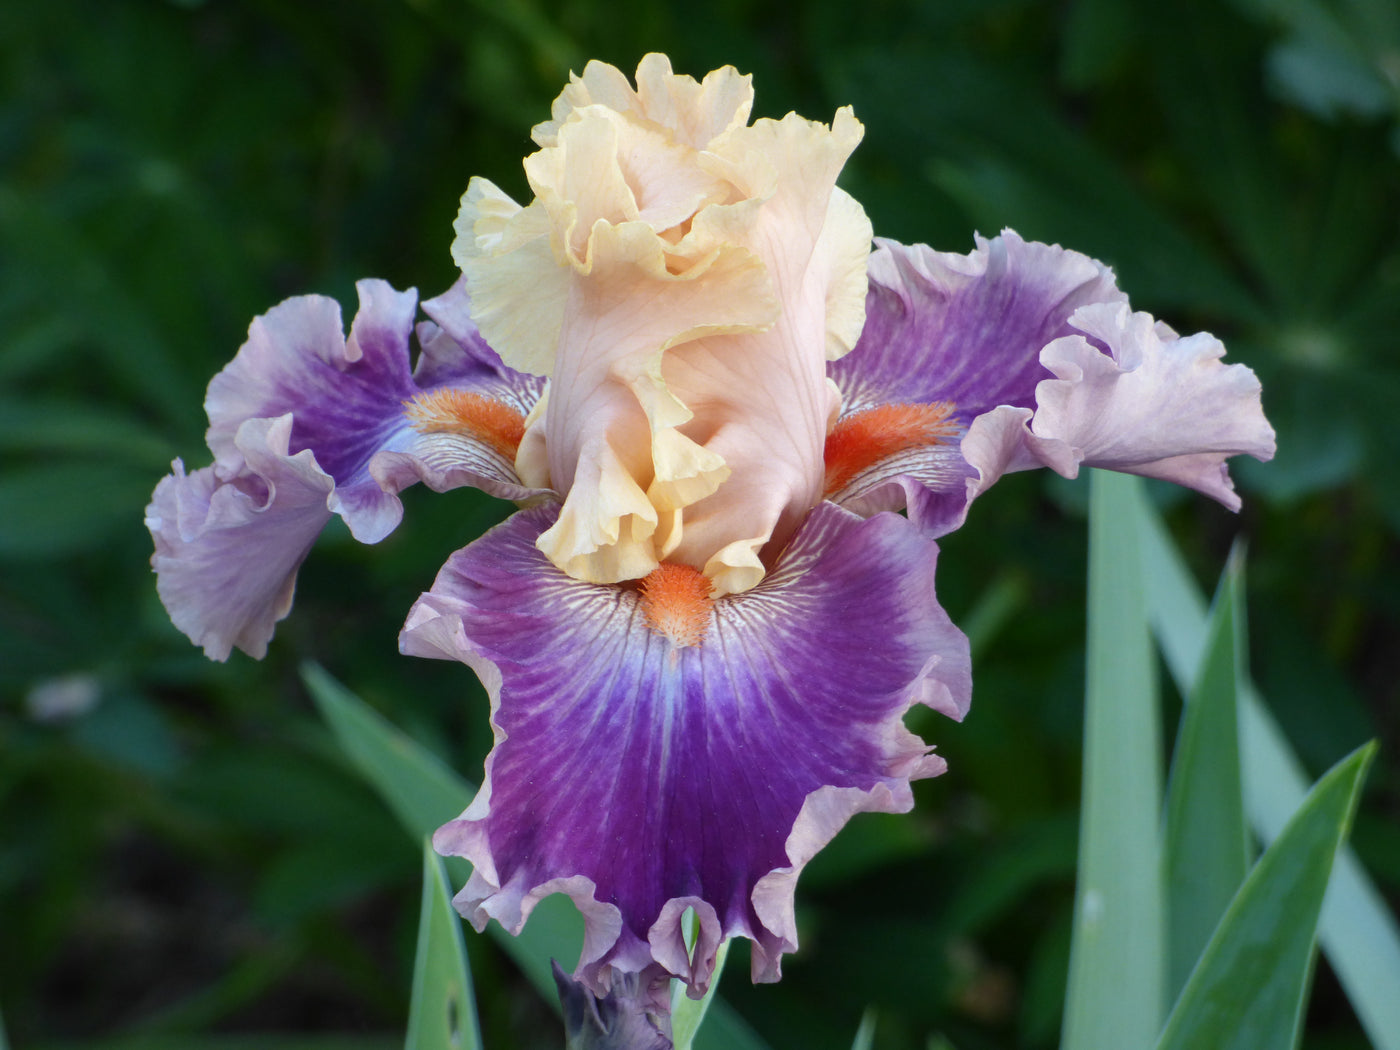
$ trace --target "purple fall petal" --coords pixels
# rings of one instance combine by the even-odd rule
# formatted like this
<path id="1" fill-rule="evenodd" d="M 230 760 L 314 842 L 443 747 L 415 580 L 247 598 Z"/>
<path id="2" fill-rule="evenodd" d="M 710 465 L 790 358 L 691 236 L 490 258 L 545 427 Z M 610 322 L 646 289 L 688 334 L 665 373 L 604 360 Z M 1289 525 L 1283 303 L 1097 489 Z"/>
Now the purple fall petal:
<path id="1" fill-rule="evenodd" d="M 456 904 L 479 929 L 492 917 L 517 931 L 539 899 L 554 891 L 569 893 L 585 916 L 587 931 L 578 975 L 601 993 L 614 973 L 641 973 L 658 962 L 700 994 L 710 979 L 716 949 L 725 936 L 751 937 L 755 978 L 777 979 L 781 954 L 796 947 L 791 892 L 802 866 L 856 811 L 906 811 L 912 803 L 909 780 L 939 774 L 945 764 L 902 725 L 902 715 L 915 702 L 961 718 L 971 690 L 967 642 L 938 606 L 934 592 L 935 543 L 896 515 L 865 520 L 827 503 L 815 510 L 769 576 L 756 589 L 717 601 L 700 645 L 680 647 L 648 626 L 635 588 L 580 583 L 557 570 L 533 545 L 558 512 L 553 507 L 524 511 L 454 556 L 411 613 L 400 644 L 407 654 L 462 660 L 477 671 L 491 694 L 496 742 L 482 789 L 464 815 L 438 831 L 437 849 L 470 859 L 476 870 Z M 700 919 L 697 948 L 687 956 L 679 927 L 687 907 Z"/>
<path id="2" fill-rule="evenodd" d="M 526 500 L 543 494 L 519 483 L 509 443 L 456 424 L 484 400 L 520 424 L 540 395 L 542 381 L 507 370 L 471 327 L 460 288 L 426 304 L 450 331 L 426 321 L 418 330 L 425 345 L 416 375 L 409 369 L 417 293 L 396 291 L 383 281 L 365 280 L 357 285 L 361 304 L 347 340 L 338 303 L 319 295 L 291 298 L 255 320 L 238 355 L 210 384 L 206 400 L 215 466 L 186 475 L 181 466 L 159 484 L 147 516 L 155 542 L 158 589 L 175 623 L 216 659 L 225 659 L 234 646 L 260 658 L 273 631 L 290 606 L 297 567 L 332 514 L 341 514 L 357 540 L 375 543 L 394 529 L 403 515 L 397 492 L 421 479 L 437 490 L 472 484 L 509 499 Z M 437 427 L 416 425 L 408 406 L 435 397 L 445 419 Z"/>
<path id="3" fill-rule="evenodd" d="M 990 241 L 978 237 L 976 250 L 964 256 L 881 239 L 870 260 L 866 324 L 856 348 L 827 369 L 843 395 L 842 418 L 883 405 L 950 402 L 953 436 L 878 459 L 832 497 L 862 514 L 908 505 L 911 518 L 937 535 L 958 527 L 965 514 L 973 472 L 959 450 L 958 439 L 979 416 L 1001 405 L 1029 408 L 1035 403 L 1036 384 L 1051 375 L 1039 360 L 1040 350 L 1055 338 L 1073 333 L 1068 319 L 1081 304 L 1125 301 L 1107 267 L 1077 252 L 1023 240 L 1010 229 Z"/>
<path id="4" fill-rule="evenodd" d="M 829 368 L 844 397 L 841 427 L 858 422 L 863 411 L 904 404 L 951 403 L 949 419 L 960 426 L 956 437 L 907 446 L 885 456 L 874 441 L 869 463 L 829 496 L 860 514 L 907 505 L 911 519 L 937 536 L 961 526 L 971 501 L 1005 473 L 1046 465 L 1072 478 L 1083 463 L 1174 481 L 1208 494 L 1233 510 L 1239 506 L 1224 465 L 1229 456 L 1244 453 L 1266 460 L 1273 455 L 1274 437 L 1260 407 L 1258 382 L 1246 367 L 1220 363 L 1225 348 L 1209 334 L 1180 337 L 1145 314 L 1133 314 L 1107 267 L 1079 253 L 1023 240 L 1009 230 L 965 257 L 885 241 L 871 259 L 866 328 L 855 351 Z"/>
<path id="5" fill-rule="evenodd" d="M 226 660 L 234 646 L 259 659 L 264 655 L 275 625 L 291 608 L 297 569 L 331 515 L 326 503 L 334 485 L 309 452 L 287 454 L 291 416 L 272 420 L 249 420 L 239 430 L 233 445 L 248 466 L 234 479 L 220 481 L 213 466 L 187 475 L 177 459 L 173 474 L 160 481 L 145 516 L 157 548 L 151 562 L 158 576 L 157 589 L 175 625 L 215 660 Z"/>
<path id="6" fill-rule="evenodd" d="M 1043 350 L 1040 361 L 1057 377 L 1041 382 L 1027 446 L 1037 459 L 1068 477 L 1075 476 L 1081 463 L 1167 480 L 1201 491 L 1235 511 L 1241 506 L 1224 464 L 1227 457 L 1245 453 L 1265 461 L 1275 454 L 1275 435 L 1262 413 L 1259 381 L 1247 367 L 1221 363 L 1226 348 L 1207 332 L 1179 338 L 1164 332 L 1148 314 L 1132 313 L 1125 303 L 1084 307 L 1072 318 L 1074 325 L 1111 352 L 1103 354 L 1081 335 L 1058 339 Z"/>
<path id="7" fill-rule="evenodd" d="M 1037 360 L 1040 350 L 1055 337 L 1070 334 L 1069 317 L 1081 304 L 1127 301 L 1107 267 L 1084 255 L 1055 246 L 1026 241 L 1007 229 L 990 241 L 977 236 L 977 248 L 967 255 L 937 252 L 925 245 L 909 246 L 881 238 L 870 258 L 866 324 L 855 350 L 829 365 L 828 372 L 843 393 L 843 415 L 884 403 L 951 401 L 966 422 L 1000 404 L 1031 406 L 1037 382 L 1049 375 Z"/>

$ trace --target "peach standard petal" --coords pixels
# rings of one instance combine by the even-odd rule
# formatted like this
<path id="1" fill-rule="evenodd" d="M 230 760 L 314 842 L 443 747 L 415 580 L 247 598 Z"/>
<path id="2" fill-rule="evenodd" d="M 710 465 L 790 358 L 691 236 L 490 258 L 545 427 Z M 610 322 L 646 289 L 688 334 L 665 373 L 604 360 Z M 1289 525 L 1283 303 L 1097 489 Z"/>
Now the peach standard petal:
<path id="1" fill-rule="evenodd" d="M 565 500 L 558 523 L 539 538 L 540 549 L 569 574 L 599 584 L 642 576 L 665 557 L 707 572 L 718 594 L 747 589 L 763 578 L 765 563 L 821 497 L 823 438 L 838 403 L 824 373 L 825 361 L 850 350 L 863 324 L 870 225 L 858 203 L 834 187 L 836 178 L 863 130 L 847 108 L 828 126 L 793 116 L 746 125 L 753 97 L 748 78 L 726 68 L 699 81 L 672 73 L 666 57 L 650 54 L 639 65 L 635 90 L 615 68 L 594 62 L 567 87 L 533 137 L 543 147 L 524 162 L 535 200 L 522 208 L 484 180 L 473 180 L 463 201 L 454 254 L 464 273 L 478 327 L 511 367 L 550 376 L 549 406 L 530 421 L 517 468 L 535 477 L 546 463 L 549 483 Z"/>
<path id="2" fill-rule="evenodd" d="M 540 146 L 553 145 L 559 129 L 575 109 L 597 104 L 622 113 L 629 113 L 672 130 L 675 137 L 699 150 L 723 133 L 748 122 L 753 100 L 751 76 L 739 74 L 732 66 L 713 71 L 699 82 L 688 76 L 673 74 L 668 57 L 653 53 L 644 57 L 638 66 L 636 91 L 617 68 L 595 60 L 588 63 L 582 77 L 571 77 L 571 82 L 552 105 L 552 120 L 536 126 L 531 135 Z"/>

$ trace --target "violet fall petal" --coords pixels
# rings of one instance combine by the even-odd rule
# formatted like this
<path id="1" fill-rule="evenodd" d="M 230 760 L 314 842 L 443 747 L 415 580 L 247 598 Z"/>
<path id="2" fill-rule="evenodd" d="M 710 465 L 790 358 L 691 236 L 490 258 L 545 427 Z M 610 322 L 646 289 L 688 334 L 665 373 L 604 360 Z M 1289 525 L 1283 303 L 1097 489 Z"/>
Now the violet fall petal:
<path id="1" fill-rule="evenodd" d="M 1043 350 L 1041 360 L 1055 376 L 1040 383 L 1027 446 L 1039 461 L 1073 478 L 1080 464 L 1114 469 L 1170 481 L 1201 491 L 1234 511 L 1241 506 L 1224 465 L 1229 455 L 1248 454 L 1265 461 L 1275 454 L 1275 435 L 1262 412 L 1260 383 L 1246 366 L 1221 362 L 1226 348 L 1208 332 L 1181 337 L 1165 331 L 1147 314 L 1131 312 L 1125 303 L 1084 307 L 1071 320 L 1086 335 L 1058 339 Z"/>
<path id="2" fill-rule="evenodd" d="M 252 322 L 248 338 L 233 361 L 211 382 L 206 400 L 210 423 L 207 440 L 222 474 L 236 473 L 241 465 L 231 437 L 246 419 L 294 415 L 290 451 L 310 450 L 337 487 L 330 508 L 343 516 L 357 540 L 376 543 L 395 528 L 403 515 L 397 492 L 420 478 L 439 488 L 470 483 L 513 499 L 523 491 L 509 458 L 459 435 L 418 432 L 405 414 L 405 405 L 418 396 L 440 390 L 463 390 L 498 397 L 503 390 L 511 396 L 504 402 L 523 417 L 539 395 L 512 387 L 510 374 L 468 325 L 456 326 L 461 343 L 432 325 L 422 332 L 431 346 L 419 363 L 428 382 L 419 384 L 410 365 L 417 292 L 398 292 L 384 281 L 367 279 L 357 283 L 360 305 L 347 339 L 336 301 L 315 294 L 288 299 Z"/>
<path id="3" fill-rule="evenodd" d="M 337 303 L 320 295 L 290 298 L 254 321 L 239 355 L 211 382 L 206 400 L 214 465 L 187 475 L 181 465 L 158 485 L 146 518 L 156 546 L 157 588 L 174 622 L 213 658 L 225 660 L 234 646 L 259 657 L 291 603 L 297 568 L 333 514 L 340 514 L 361 542 L 377 542 L 394 529 L 403 515 L 398 491 L 420 480 L 438 490 L 471 484 L 508 499 L 528 500 L 547 492 L 523 485 L 516 473 L 509 429 L 521 429 L 544 384 L 507 369 L 471 326 L 459 288 L 426 305 L 447 327 L 424 321 L 418 331 L 424 346 L 416 376 L 410 366 L 417 293 L 396 291 L 383 281 L 359 282 L 360 307 L 347 339 Z"/>
<path id="4" fill-rule="evenodd" d="M 754 977 L 776 980 L 781 955 L 797 946 L 792 893 L 801 868 L 857 811 L 906 811 L 912 804 L 910 780 L 940 773 L 945 764 L 903 726 L 902 715 L 916 702 L 960 719 L 971 695 L 967 641 L 938 606 L 933 589 L 937 544 L 902 518 L 884 513 L 865 521 L 829 503 L 814 511 L 767 578 L 751 591 L 717 600 L 698 645 L 679 645 L 649 627 L 635 587 L 584 583 L 564 575 L 535 548 L 535 538 L 553 523 L 558 508 L 525 510 L 452 557 L 411 613 L 400 646 L 408 654 L 460 660 L 475 668 L 491 695 L 495 740 L 482 789 L 463 815 L 440 829 L 434 843 L 441 852 L 467 857 L 476 868 L 456 905 L 480 929 L 492 917 L 517 931 L 540 898 L 554 891 L 568 893 L 584 914 L 587 934 L 577 974 L 601 995 L 617 974 L 652 972 L 657 964 L 703 992 L 721 940 L 734 935 L 752 938 Z M 688 954 L 681 933 L 682 915 L 690 907 L 699 919 L 697 947 Z"/>
<path id="5" fill-rule="evenodd" d="M 221 480 L 212 466 L 187 474 L 177 459 L 173 473 L 160 482 L 146 511 L 146 523 L 156 544 L 153 559 L 159 594 L 175 625 L 215 660 L 226 660 L 234 646 L 259 659 L 264 655 L 275 625 L 290 610 L 297 569 L 331 516 L 326 503 L 334 484 L 309 453 L 287 454 L 291 416 L 273 420 L 249 420 L 240 428 L 234 445 L 249 466 L 232 480 Z"/>
<path id="6" fill-rule="evenodd" d="M 1125 302 L 1109 269 L 1089 257 L 1055 246 L 1025 241 L 1009 229 L 992 240 L 977 239 L 977 249 L 966 255 L 937 252 L 923 245 L 908 246 L 882 239 L 870 260 L 866 326 L 854 351 L 828 366 L 829 375 L 842 392 L 842 418 L 889 405 L 949 403 L 948 437 L 878 458 L 831 497 L 861 514 L 908 505 L 912 520 L 940 535 L 960 525 L 975 487 L 975 472 L 963 456 L 959 441 L 979 416 L 1000 406 L 1028 409 L 1034 405 L 1037 384 L 1052 375 L 1040 360 L 1040 352 L 1051 340 L 1074 333 L 1069 317 L 1083 304 Z"/>

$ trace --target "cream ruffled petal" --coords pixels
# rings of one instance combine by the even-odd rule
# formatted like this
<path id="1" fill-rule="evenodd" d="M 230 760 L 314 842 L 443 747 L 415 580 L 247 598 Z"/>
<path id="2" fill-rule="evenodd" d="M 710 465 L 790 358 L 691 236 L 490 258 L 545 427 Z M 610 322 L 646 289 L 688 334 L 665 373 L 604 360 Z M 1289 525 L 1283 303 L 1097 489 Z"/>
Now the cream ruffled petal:
<path id="1" fill-rule="evenodd" d="M 574 480 L 555 524 L 537 538 L 537 546 L 552 562 L 573 577 L 595 583 L 614 583 L 647 575 L 658 563 L 651 539 L 657 527 L 658 513 L 612 445 L 602 438 L 580 458 Z"/>
<path id="2" fill-rule="evenodd" d="M 705 445 L 723 457 L 732 475 L 717 492 L 687 509 L 684 535 L 672 557 L 702 568 L 723 592 L 745 590 L 763 577 L 761 549 L 784 542 L 821 496 L 824 438 L 838 403 L 824 373 L 833 316 L 838 319 L 837 341 L 849 340 L 854 313 L 863 317 L 869 226 L 860 207 L 848 198 L 833 204 L 834 177 L 860 137 L 860 126 L 847 111 L 840 112 L 832 129 L 791 115 L 782 121 L 765 121 L 730 134 L 716 152 L 715 167 L 750 192 L 764 194 L 760 207 L 707 209 L 696 221 L 696 231 L 747 246 L 767 262 L 784 309 L 770 330 L 701 340 L 677 347 L 666 356 L 667 387 L 696 414 L 686 432 L 705 435 Z"/>
<path id="3" fill-rule="evenodd" d="M 582 77 L 571 74 L 570 82 L 551 105 L 551 120 L 537 125 L 532 129 L 531 138 L 542 147 L 554 146 L 559 130 L 575 111 L 591 105 L 600 105 L 621 113 L 637 110 L 639 104 L 637 96 L 625 74 L 612 65 L 591 59 L 585 67 Z"/>
<path id="4" fill-rule="evenodd" d="M 558 265 L 551 247 L 549 218 L 543 206 L 535 202 L 523 210 L 487 180 L 473 179 L 463 200 L 455 226 L 458 235 L 453 247 L 453 256 L 463 272 L 472 304 L 472 317 L 484 338 L 511 368 L 535 375 L 548 375 L 552 371 L 568 293 L 568 269 Z"/>
<path id="5" fill-rule="evenodd" d="M 589 107 L 560 130 L 557 144 L 529 156 L 524 163 L 527 178 L 549 217 L 552 241 L 557 253 L 575 267 L 586 265 L 588 242 L 595 222 L 622 223 L 638 219 L 638 205 L 619 164 L 619 128 L 601 107 Z"/>
<path id="6" fill-rule="evenodd" d="M 864 327 L 866 297 L 868 284 L 866 266 L 873 238 L 873 227 L 862 206 L 839 187 L 832 192 L 826 223 L 815 254 L 827 260 L 829 273 L 826 302 L 826 356 L 828 360 L 837 360 L 854 348 Z"/>
<path id="7" fill-rule="evenodd" d="M 669 60 L 665 55 L 651 53 L 642 59 L 637 71 L 638 93 L 642 114 L 652 121 L 672 129 L 677 137 L 701 150 L 723 133 L 747 123 L 752 107 L 753 95 L 751 77 L 740 73 L 731 65 L 711 72 L 699 83 L 691 77 L 673 74 Z"/>
<path id="8" fill-rule="evenodd" d="M 582 77 L 574 77 L 552 105 L 552 120 L 536 125 L 531 136 L 540 146 L 554 146 L 560 128 L 578 109 L 600 104 L 620 113 L 633 114 L 671 130 L 675 137 L 699 150 L 721 134 L 748 122 L 753 100 L 752 79 L 729 66 L 711 72 L 699 83 L 689 76 L 674 74 L 668 57 L 653 52 L 642 59 L 637 72 L 638 87 L 635 92 L 625 76 L 618 68 L 595 60 L 588 63 Z"/>
<path id="9" fill-rule="evenodd" d="M 545 475 L 565 497 L 565 512 L 540 543 L 555 563 L 581 578 L 601 582 L 668 556 L 696 568 L 712 565 L 725 590 L 745 589 L 763 577 L 764 552 L 785 541 L 822 494 L 824 436 L 837 407 L 824 372 L 825 361 L 850 349 L 863 323 L 870 225 L 859 205 L 835 187 L 836 176 L 863 132 L 848 108 L 838 112 L 830 127 L 794 116 L 745 125 L 753 97 L 748 79 L 727 68 L 698 81 L 674 74 L 664 55 L 643 59 L 634 90 L 616 69 L 592 62 L 555 101 L 552 120 L 534 129 L 542 149 L 525 162 L 536 200 L 523 211 L 488 184 L 473 184 L 463 202 L 458 251 L 483 331 L 513 368 L 549 372 L 550 408 L 526 430 L 516 465 L 526 475 Z"/>

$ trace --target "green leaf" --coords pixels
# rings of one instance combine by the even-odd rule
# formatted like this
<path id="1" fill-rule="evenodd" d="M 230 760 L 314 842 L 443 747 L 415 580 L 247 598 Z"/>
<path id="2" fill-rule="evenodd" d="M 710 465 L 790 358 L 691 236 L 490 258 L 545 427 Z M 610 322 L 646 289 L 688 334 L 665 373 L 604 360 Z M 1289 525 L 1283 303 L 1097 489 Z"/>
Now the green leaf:
<path id="1" fill-rule="evenodd" d="M 1393 993 L 1400 984 L 1400 934 L 1389 908 L 1349 849 L 1343 849 L 1335 863 L 1319 929 L 1322 946 L 1367 1034 L 1377 1050 L 1400 1050 L 1400 998 Z M 1150 617 L 1171 675 L 1184 690 L 1195 677 L 1206 642 L 1205 602 L 1157 514 L 1141 499 L 1126 525 L 1138 534 L 1144 561 Z M 1240 694 L 1240 727 L 1245 805 L 1253 829 L 1264 842 L 1275 840 L 1304 797 L 1307 779 L 1289 744 L 1253 686 L 1246 682 Z"/>
<path id="2" fill-rule="evenodd" d="M 459 777 L 438 758 L 389 723 L 317 665 L 308 663 L 303 666 L 302 677 L 318 708 L 351 761 L 377 791 L 416 841 L 432 834 L 439 826 L 459 815 L 470 801 L 476 787 Z"/>
<path id="3" fill-rule="evenodd" d="M 704 1027 L 696 1034 L 694 1044 L 695 1050 L 768 1050 L 766 1043 L 730 1005 L 717 997 L 711 1004 Z"/>
<path id="4" fill-rule="evenodd" d="M 1095 471 L 1091 480 L 1089 595 L 1084 768 L 1078 875 L 1063 1041 L 1064 1050 L 1141 1050 L 1152 1045 L 1160 1029 L 1164 975 L 1162 879 L 1159 831 L 1161 804 L 1158 713 L 1154 667 L 1140 577 L 1141 561 L 1134 530 L 1126 528 L 1141 482 L 1132 476 Z"/>
<path id="5" fill-rule="evenodd" d="M 117 460 L 161 471 L 168 469 L 172 456 L 170 441 L 126 411 L 118 411 L 69 399 L 0 397 L 0 453 L 65 453 L 96 458 L 108 463 Z"/>
<path id="6" fill-rule="evenodd" d="M 318 666 L 306 664 L 302 676 L 317 705 L 352 762 L 371 783 L 415 840 L 430 837 L 439 826 L 457 817 L 466 808 L 476 788 L 460 778 L 439 759 L 387 722 Z M 582 923 L 576 910 L 565 897 L 556 895 L 541 901 L 518 936 L 512 936 L 496 922 L 486 928 L 552 1006 L 557 1009 L 556 991 L 548 960 L 574 958 L 582 941 Z M 459 858 L 449 858 L 446 863 L 454 885 L 463 885 L 470 874 L 470 864 Z"/>
<path id="7" fill-rule="evenodd" d="M 508 28 L 530 47 L 537 62 L 549 69 L 562 73 L 580 65 L 580 49 L 559 27 L 557 21 L 546 15 L 529 0 L 509 0 L 503 3 L 488 3 L 483 0 L 474 0 L 472 5 L 489 19 Z M 439 0 L 406 0 L 409 5 L 436 18 L 447 30 L 462 34 L 476 21 L 463 22 L 456 8 Z"/>
<path id="8" fill-rule="evenodd" d="M 872 1050 L 876 1021 L 876 1014 L 873 1008 L 867 1007 L 862 1017 L 852 1044 L 852 1050 Z"/>
<path id="9" fill-rule="evenodd" d="M 308 836 L 280 851 L 262 866 L 253 900 L 256 916 L 271 927 L 284 929 L 326 910 L 354 902 L 404 876 L 404 859 L 397 850 L 378 847 L 379 835 L 367 835 L 361 839 Z"/>
<path id="10" fill-rule="evenodd" d="M 966 616 L 962 618 L 961 625 L 969 640 L 972 656 L 975 661 L 987 647 L 1029 602 L 1030 585 L 1023 575 L 1013 570 L 1003 570 L 981 594 Z"/>
<path id="11" fill-rule="evenodd" d="M 9 1043 L 6 1034 L 2 1014 L 0 1014 L 0 1050 L 9 1050 Z"/>
<path id="12" fill-rule="evenodd" d="M 65 312 L 84 337 L 102 350 L 103 360 L 153 414 L 196 430 L 200 398 L 174 347 L 151 322 L 147 312 L 126 284 L 131 272 L 111 263 L 99 247 L 89 241 L 80 228 L 43 196 L 11 184 L 0 184 L 0 252 L 8 251 L 24 261 L 23 271 L 37 288 L 63 289 Z"/>
<path id="13" fill-rule="evenodd" d="M 842 829 L 835 848 L 821 850 L 803 872 L 802 883 L 809 891 L 847 884 L 861 878 L 867 878 L 880 869 L 897 863 L 909 861 L 925 853 L 931 846 L 931 830 L 897 814 L 872 813 L 863 815 L 864 819 L 852 822 Z"/>
<path id="14" fill-rule="evenodd" d="M 1251 852 L 1243 808 L 1238 733 L 1237 693 L 1244 674 L 1244 615 L 1241 559 L 1235 555 L 1225 571 L 1209 626 L 1206 652 L 1183 714 L 1169 782 L 1165 839 L 1165 865 L 1168 899 L 1169 997 L 1175 999 L 1248 872 Z"/>
<path id="15" fill-rule="evenodd" d="M 71 740 L 86 751 L 107 761 L 135 771 L 156 780 L 167 780 L 180 768 L 183 758 L 177 735 L 165 710 L 138 694 L 118 688 L 103 689 L 102 700 L 72 726 Z"/>
<path id="16" fill-rule="evenodd" d="M 476 790 L 432 754 L 390 724 L 317 665 L 303 665 L 302 676 L 316 704 L 349 758 L 378 792 L 412 836 L 418 841 L 461 813 Z M 576 959 L 582 939 L 582 921 L 572 903 L 561 894 L 542 899 L 518 936 L 512 936 L 494 921 L 486 929 L 518 966 L 554 1010 L 559 1008 L 549 959 Z M 696 1050 L 766 1050 L 766 1044 L 723 1001 L 715 1001 L 704 1031 L 695 1039 Z M 445 864 L 453 885 L 463 885 L 470 873 L 470 864 L 459 858 L 447 858 Z"/>
<path id="17" fill-rule="evenodd" d="M 1153 289 L 1156 308 L 1172 304 L 1215 310 L 1243 320 L 1262 321 L 1266 316 L 1256 298 L 1204 244 L 1190 234 L 1097 143 L 1065 119 L 1035 83 L 958 45 L 912 55 L 884 46 L 851 46 L 835 57 L 831 73 L 837 94 L 854 104 L 868 125 L 866 164 L 882 151 L 902 168 L 922 171 L 931 183 L 958 203 L 972 223 L 986 231 L 1011 226 L 1028 238 L 1068 243 L 1115 266 L 1124 287 Z"/>
<path id="18" fill-rule="evenodd" d="M 121 529 L 140 530 L 141 512 L 148 501 L 156 480 L 148 469 L 101 461 L 75 461 L 18 467 L 0 476 L 0 558 L 57 558 L 108 544 Z"/>
<path id="19" fill-rule="evenodd" d="M 1323 120 L 1335 121 L 1346 112 L 1367 118 L 1382 116 L 1392 107 L 1393 90 L 1386 83 L 1379 69 L 1369 63 L 1353 49 L 1337 41 L 1304 36 L 1295 36 L 1273 49 L 1268 59 L 1269 77 L 1282 96 L 1308 110 Z"/>
<path id="20" fill-rule="evenodd" d="M 1060 65 L 1061 79 L 1071 88 L 1078 91 L 1100 88 L 1110 81 L 1112 73 L 1126 61 L 1138 28 L 1135 24 L 1137 17 L 1132 5 L 1106 0 L 1072 0 L 1067 12 Z"/>
<path id="21" fill-rule="evenodd" d="M 1257 116 L 1257 73 L 1253 70 L 1252 44 L 1232 10 L 1209 0 L 1181 0 L 1168 10 L 1163 4 L 1147 7 L 1150 68 L 1174 153 L 1192 180 L 1258 284 L 1271 293 L 1271 301 L 1287 304 L 1297 300 L 1300 267 L 1291 238 L 1291 224 L 1277 221 L 1291 203 L 1283 192 L 1287 181 L 1276 177 L 1281 161 L 1273 152 Z"/>
<path id="22" fill-rule="evenodd" d="M 446 872 L 441 859 L 433 852 L 430 841 L 425 839 L 423 893 L 408 1027 L 405 1050 L 480 1050 L 481 1040 L 460 918 L 453 908 Z"/>
<path id="23" fill-rule="evenodd" d="M 1353 753 L 1322 778 L 1250 874 L 1217 928 L 1175 1007 L 1158 1044 L 1158 1050 L 1271 1050 L 1297 1046 L 1311 977 L 1318 920 L 1334 859 L 1349 831 L 1365 773 L 1377 750 L 1374 742 Z"/>

